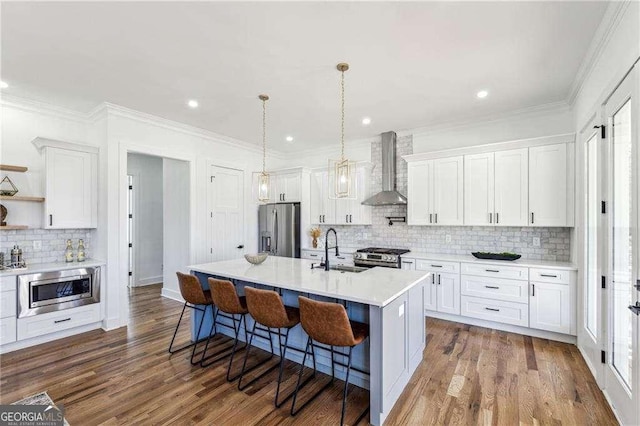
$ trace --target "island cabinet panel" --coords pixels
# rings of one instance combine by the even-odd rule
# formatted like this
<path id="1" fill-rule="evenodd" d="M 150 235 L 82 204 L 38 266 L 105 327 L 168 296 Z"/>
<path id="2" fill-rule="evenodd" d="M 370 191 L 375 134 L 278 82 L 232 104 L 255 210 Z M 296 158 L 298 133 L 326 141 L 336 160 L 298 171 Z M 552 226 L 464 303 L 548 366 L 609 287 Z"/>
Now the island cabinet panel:
<path id="1" fill-rule="evenodd" d="M 383 344 L 384 364 L 382 382 L 382 387 L 386 403 L 382 410 L 388 411 L 392 408 L 393 404 L 404 388 L 403 382 L 407 379 L 409 369 L 408 360 L 409 357 L 406 339 L 408 327 L 407 307 L 408 299 L 405 294 L 384 308 L 383 319 Z"/>
<path id="2" fill-rule="evenodd" d="M 423 358 L 422 355 L 426 342 L 426 331 L 424 313 L 423 315 L 426 297 L 429 290 L 429 285 L 419 285 L 409 290 L 408 295 L 408 310 L 407 314 L 408 320 L 408 346 L 409 366 L 410 372 L 418 367 Z"/>

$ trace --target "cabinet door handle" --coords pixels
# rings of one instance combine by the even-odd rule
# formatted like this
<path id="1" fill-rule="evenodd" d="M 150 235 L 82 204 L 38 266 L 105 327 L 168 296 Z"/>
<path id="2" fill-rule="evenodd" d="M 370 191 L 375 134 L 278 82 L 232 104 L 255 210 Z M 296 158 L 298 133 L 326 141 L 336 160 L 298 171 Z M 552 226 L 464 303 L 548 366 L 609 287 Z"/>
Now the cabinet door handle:
<path id="1" fill-rule="evenodd" d="M 531 224 L 534 224 L 534 212 L 531 212 Z"/>
<path id="2" fill-rule="evenodd" d="M 350 213 L 349 218 L 349 222 L 352 223 L 352 216 Z"/>
<path id="3" fill-rule="evenodd" d="M 436 213 L 434 215 L 436 225 L 438 222 L 438 214 Z"/>
<path id="4" fill-rule="evenodd" d="M 54 323 L 60 323 L 64 322 L 69 321 L 72 319 L 70 318 L 65 318 L 67 319 L 58 320 L 54 320 Z"/>
<path id="5" fill-rule="evenodd" d="M 535 296 L 535 284 L 532 284 L 532 296 Z"/>
<path id="6" fill-rule="evenodd" d="M 444 266 L 440 265 L 436 265 L 432 264 L 430 266 L 434 268 L 441 268 Z"/>
<path id="7" fill-rule="evenodd" d="M 52 221 L 53 223 L 52 218 L 52 214 L 50 214 L 49 217 L 49 226 L 52 226 Z"/>
<path id="8" fill-rule="evenodd" d="M 337 259 L 344 259 L 342 260 L 347 259 L 345 257 L 341 256 L 336 256 Z"/>
<path id="9" fill-rule="evenodd" d="M 499 213 L 496 212 L 495 214 L 496 216 L 496 224 L 500 223 L 499 222 Z"/>
<path id="10" fill-rule="evenodd" d="M 316 254 L 309 254 L 310 257 L 318 257 L 318 255 Z"/>
<path id="11" fill-rule="evenodd" d="M 433 214 L 430 213 L 429 216 L 429 223 L 433 223 Z"/>
<path id="12" fill-rule="evenodd" d="M 485 288 L 492 289 L 499 289 L 499 287 L 495 286 L 491 286 L 485 285 Z"/>
<path id="13" fill-rule="evenodd" d="M 492 213 L 489 213 L 489 222 L 491 225 L 492 221 Z"/>
<path id="14" fill-rule="evenodd" d="M 497 270 L 489 269 L 485 269 L 486 272 L 498 273 L 501 271 Z"/>
<path id="15" fill-rule="evenodd" d="M 345 215 L 345 222 L 348 223 L 348 215 Z"/>
<path id="16" fill-rule="evenodd" d="M 432 285 L 435 284 L 435 275 L 432 274 L 431 276 L 432 278 Z"/>
<path id="17" fill-rule="evenodd" d="M 540 274 L 541 277 L 545 277 L 556 278 L 559 276 L 552 274 Z"/>
<path id="18" fill-rule="evenodd" d="M 494 308 L 485 307 L 486 310 L 498 312 L 501 310 Z"/>
<path id="19" fill-rule="evenodd" d="M 442 275 L 438 274 L 438 285 L 441 285 L 441 276 Z"/>
<path id="20" fill-rule="evenodd" d="M 413 262 L 411 261 L 402 261 L 403 264 L 413 264 Z"/>

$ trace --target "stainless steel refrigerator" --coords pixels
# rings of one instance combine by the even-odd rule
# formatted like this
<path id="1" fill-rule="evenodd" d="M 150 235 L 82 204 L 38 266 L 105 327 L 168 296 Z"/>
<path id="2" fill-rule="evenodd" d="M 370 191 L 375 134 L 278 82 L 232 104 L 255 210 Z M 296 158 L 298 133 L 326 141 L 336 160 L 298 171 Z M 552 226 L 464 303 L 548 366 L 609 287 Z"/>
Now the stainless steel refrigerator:
<path id="1" fill-rule="evenodd" d="M 301 242 L 300 229 L 300 203 L 273 203 L 259 206 L 259 250 L 262 252 L 268 252 L 272 255 L 286 257 L 300 258 L 300 246 Z"/>

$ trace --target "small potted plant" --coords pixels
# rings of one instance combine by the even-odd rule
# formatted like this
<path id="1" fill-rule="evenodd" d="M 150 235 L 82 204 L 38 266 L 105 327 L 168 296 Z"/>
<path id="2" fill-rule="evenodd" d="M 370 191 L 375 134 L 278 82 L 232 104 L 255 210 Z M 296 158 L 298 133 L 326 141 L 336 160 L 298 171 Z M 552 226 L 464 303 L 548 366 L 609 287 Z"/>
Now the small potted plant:
<path id="1" fill-rule="evenodd" d="M 321 229 L 318 227 L 311 228 L 310 235 L 313 238 L 312 243 L 313 248 L 317 248 L 318 244 L 318 237 L 320 237 L 322 233 Z"/>

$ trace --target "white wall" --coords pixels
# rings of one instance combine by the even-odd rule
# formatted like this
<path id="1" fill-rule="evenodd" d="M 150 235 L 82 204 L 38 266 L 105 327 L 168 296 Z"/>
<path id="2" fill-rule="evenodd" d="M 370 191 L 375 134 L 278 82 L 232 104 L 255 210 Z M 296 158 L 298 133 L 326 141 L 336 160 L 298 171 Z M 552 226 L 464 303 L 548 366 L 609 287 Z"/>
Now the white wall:
<path id="1" fill-rule="evenodd" d="M 127 160 L 128 174 L 133 176 L 133 227 L 134 231 L 133 240 L 134 266 L 133 272 L 134 286 L 162 283 L 163 253 L 163 159 L 158 157 L 136 154 L 129 154 Z"/>
<path id="2" fill-rule="evenodd" d="M 165 266 L 163 274 L 163 285 L 162 294 L 167 297 L 181 300 L 176 273 L 177 271 L 188 273 L 186 266 L 191 263 L 190 236 L 190 216 L 186 207 L 190 205 L 190 171 L 188 162 L 163 158 L 162 163 L 164 180 L 162 185 L 164 222 L 163 227 L 164 250 L 163 261 Z"/>

